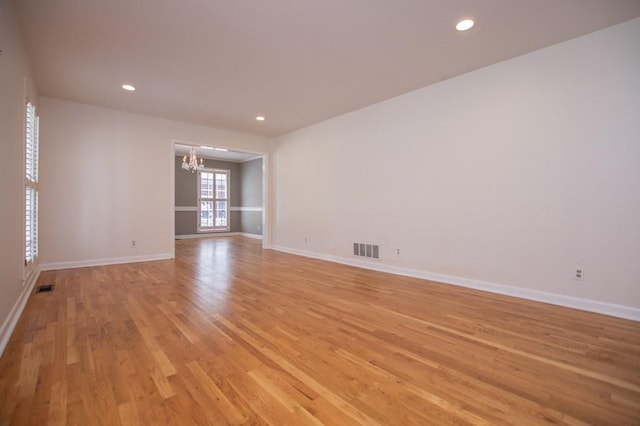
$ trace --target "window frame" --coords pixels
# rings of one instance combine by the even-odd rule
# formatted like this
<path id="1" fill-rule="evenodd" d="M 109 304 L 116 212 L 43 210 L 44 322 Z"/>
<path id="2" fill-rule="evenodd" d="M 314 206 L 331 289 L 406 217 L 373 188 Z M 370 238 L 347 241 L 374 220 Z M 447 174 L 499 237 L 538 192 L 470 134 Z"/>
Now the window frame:
<path id="1" fill-rule="evenodd" d="M 231 174 L 229 169 L 205 168 L 198 169 L 196 177 L 197 183 L 197 198 L 196 202 L 197 206 L 197 233 L 203 233 L 228 232 L 230 229 L 230 192 L 231 184 L 230 182 Z M 207 201 L 211 201 L 213 204 L 214 226 L 202 226 L 202 200 Z M 213 180 L 212 197 L 202 197 L 201 189 L 202 173 L 213 173 Z M 226 202 L 226 208 L 225 212 L 226 218 L 226 225 L 222 226 L 216 226 L 215 224 L 216 202 L 220 201 Z M 226 175 L 226 182 L 227 186 L 226 191 L 226 198 L 221 198 L 217 197 L 216 182 L 216 174 L 222 174 Z"/>
<path id="2" fill-rule="evenodd" d="M 25 277 L 33 271 L 39 255 L 38 221 L 39 213 L 39 119 L 35 105 L 28 101 L 25 106 L 24 145 L 24 190 L 23 192 L 25 197 L 23 205 L 24 209 L 24 245 L 23 249 Z"/>

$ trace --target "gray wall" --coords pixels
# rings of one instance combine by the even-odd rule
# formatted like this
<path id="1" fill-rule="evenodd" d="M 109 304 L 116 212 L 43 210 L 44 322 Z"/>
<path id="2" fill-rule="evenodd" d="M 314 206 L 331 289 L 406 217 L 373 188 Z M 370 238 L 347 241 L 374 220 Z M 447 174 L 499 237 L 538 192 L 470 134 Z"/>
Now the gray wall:
<path id="1" fill-rule="evenodd" d="M 262 173 L 263 162 L 262 157 L 254 160 L 242 163 L 241 168 L 241 207 L 258 207 L 263 208 L 263 196 Z M 240 211 L 241 221 L 241 226 L 242 232 L 254 234 L 262 235 L 262 231 L 263 211 Z"/>
<path id="2" fill-rule="evenodd" d="M 262 158 L 244 163 L 239 163 L 208 159 L 204 159 L 205 167 L 210 168 L 230 170 L 230 207 L 263 207 L 262 193 Z M 182 156 L 175 156 L 175 207 L 197 207 L 197 173 L 192 173 L 181 168 Z M 238 211 L 230 210 L 230 232 L 241 232 L 262 235 L 262 211 Z M 175 211 L 175 235 L 188 235 L 197 234 L 197 211 Z"/>
<path id="3" fill-rule="evenodd" d="M 241 206 L 250 207 L 262 207 L 263 203 L 262 172 L 262 157 L 254 160 L 242 163 L 241 164 L 241 179 L 242 183 L 241 192 Z"/>

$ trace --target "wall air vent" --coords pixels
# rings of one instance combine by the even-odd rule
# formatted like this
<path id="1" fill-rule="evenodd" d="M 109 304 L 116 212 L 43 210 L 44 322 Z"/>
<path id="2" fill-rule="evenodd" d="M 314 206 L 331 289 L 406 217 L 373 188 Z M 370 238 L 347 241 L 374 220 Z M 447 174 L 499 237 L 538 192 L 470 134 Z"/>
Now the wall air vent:
<path id="1" fill-rule="evenodd" d="M 353 255 L 355 256 L 372 258 L 379 259 L 379 245 L 364 243 L 353 243 Z"/>

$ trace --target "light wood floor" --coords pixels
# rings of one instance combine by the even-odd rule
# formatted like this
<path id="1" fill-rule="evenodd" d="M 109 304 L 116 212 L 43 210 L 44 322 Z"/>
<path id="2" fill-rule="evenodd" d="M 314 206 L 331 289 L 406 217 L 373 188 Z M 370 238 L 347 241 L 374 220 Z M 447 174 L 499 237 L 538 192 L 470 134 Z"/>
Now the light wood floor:
<path id="1" fill-rule="evenodd" d="M 31 425 L 59 424 L 86 425 L 355 424 L 436 424 L 640 424 L 640 323 L 445 285 L 358 269 L 261 249 L 258 241 L 237 237 L 176 242 L 176 260 L 43 272 L 38 283 L 55 283 L 55 292 L 33 295 L 0 362 L 0 424 Z"/>

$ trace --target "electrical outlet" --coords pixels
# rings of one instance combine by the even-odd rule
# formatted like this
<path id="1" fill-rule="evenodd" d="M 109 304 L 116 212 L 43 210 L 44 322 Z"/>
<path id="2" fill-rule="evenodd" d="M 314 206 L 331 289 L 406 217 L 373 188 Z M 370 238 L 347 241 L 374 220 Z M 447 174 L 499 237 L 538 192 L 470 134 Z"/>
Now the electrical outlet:
<path id="1" fill-rule="evenodd" d="M 308 237 L 305 236 L 304 238 L 304 242 L 307 243 L 308 243 Z"/>
<path id="2" fill-rule="evenodd" d="M 581 267 L 576 267 L 574 277 L 575 280 L 582 281 L 584 280 L 584 274 L 585 272 L 583 268 Z"/>
<path id="3" fill-rule="evenodd" d="M 131 247 L 136 247 L 136 242 L 137 241 L 133 240 L 131 242 Z"/>
<path id="4" fill-rule="evenodd" d="M 400 248 L 397 248 L 396 251 L 396 256 L 400 256 L 401 254 Z"/>

